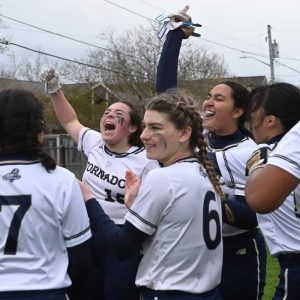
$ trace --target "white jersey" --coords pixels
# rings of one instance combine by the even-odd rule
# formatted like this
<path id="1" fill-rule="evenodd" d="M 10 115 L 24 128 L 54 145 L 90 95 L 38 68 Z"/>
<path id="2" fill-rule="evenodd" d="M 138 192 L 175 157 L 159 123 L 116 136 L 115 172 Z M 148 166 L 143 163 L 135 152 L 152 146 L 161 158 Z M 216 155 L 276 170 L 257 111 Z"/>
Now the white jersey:
<path id="1" fill-rule="evenodd" d="M 245 169 L 246 163 L 249 158 L 253 152 L 257 149 L 257 145 L 252 139 L 248 137 L 244 137 L 240 142 L 232 144 L 228 146 L 221 149 L 208 149 L 211 151 L 215 152 L 218 166 L 222 177 L 219 178 L 223 192 L 228 195 L 245 196 L 245 186 L 246 182 Z M 225 223 L 223 223 L 223 236 L 231 236 L 239 234 L 247 231 Z"/>
<path id="2" fill-rule="evenodd" d="M 200 166 L 196 159 L 188 159 L 176 163 L 170 166 L 151 171 L 141 185 L 139 193 L 134 203 L 125 218 L 138 229 L 151 236 L 143 243 L 144 255 L 137 272 L 136 281 L 136 286 L 144 286 L 156 290 L 176 290 L 193 293 L 201 293 L 214 289 L 220 282 L 223 251 L 221 233 L 221 200 L 216 194 L 208 178 L 200 170 Z"/>
<path id="3" fill-rule="evenodd" d="M 67 247 L 72 247 L 81 244 L 91 237 L 89 222 L 82 194 L 78 183 L 74 175 L 67 170 L 59 167 L 49 173 L 38 161 L 18 160 L 2 161 L 0 163 L 0 283 L 0 292 L 9 291 L 44 290 L 64 288 L 72 284 L 67 274 L 68 260 Z"/>
<path id="4" fill-rule="evenodd" d="M 100 133 L 97 131 L 86 128 L 81 129 L 78 146 L 78 150 L 84 152 L 88 159 L 85 171 L 83 175 L 83 181 L 88 184 L 92 192 L 101 205 L 107 215 L 117 224 L 124 224 L 124 217 L 128 210 L 127 209 L 124 203 L 125 189 L 125 174 L 127 170 L 130 170 L 142 178 L 152 169 L 159 166 L 157 162 L 152 160 L 147 159 L 145 149 L 133 146 L 125 153 L 115 153 L 110 151 L 105 145 Z"/>
<path id="5" fill-rule="evenodd" d="M 300 121 L 288 132 L 284 136 L 278 144 L 276 148 L 270 155 L 268 160 L 268 164 L 275 165 L 291 174 L 300 180 Z M 294 189 L 293 195 L 296 207 L 295 208 L 296 213 L 300 218 L 300 186 L 299 184 L 295 190 Z"/>
<path id="6" fill-rule="evenodd" d="M 294 193 L 291 193 L 285 200 L 279 208 L 272 212 L 267 214 L 257 214 L 257 218 L 260 229 L 261 229 L 267 244 L 269 251 L 272 256 L 276 256 L 283 253 L 289 253 L 300 252 L 300 245 L 299 241 L 300 231 L 300 218 L 296 216 L 295 209 L 294 197 Z M 272 151 L 276 151 L 276 144 L 267 145 L 262 143 L 259 147 L 268 147 Z"/>

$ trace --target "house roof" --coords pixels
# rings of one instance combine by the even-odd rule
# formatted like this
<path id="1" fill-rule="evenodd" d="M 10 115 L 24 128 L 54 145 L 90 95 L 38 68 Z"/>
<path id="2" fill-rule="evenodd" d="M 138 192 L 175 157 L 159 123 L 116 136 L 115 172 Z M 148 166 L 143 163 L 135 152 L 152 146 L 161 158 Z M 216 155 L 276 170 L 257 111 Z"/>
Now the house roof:
<path id="1" fill-rule="evenodd" d="M 40 93 L 44 93 L 44 83 L 40 82 L 28 81 L 23 80 L 11 79 L 0 78 L 0 91 L 6 89 L 24 89 L 29 90 L 34 93 L 36 92 Z"/>

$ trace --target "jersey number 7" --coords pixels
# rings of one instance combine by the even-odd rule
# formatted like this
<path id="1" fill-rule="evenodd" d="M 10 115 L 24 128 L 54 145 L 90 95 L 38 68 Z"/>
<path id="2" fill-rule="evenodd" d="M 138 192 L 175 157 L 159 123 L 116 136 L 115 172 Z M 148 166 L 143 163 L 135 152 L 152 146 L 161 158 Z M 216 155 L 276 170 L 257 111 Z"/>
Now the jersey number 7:
<path id="1" fill-rule="evenodd" d="M 4 248 L 4 254 L 9 255 L 15 255 L 17 251 L 17 246 L 19 234 L 20 229 L 23 218 L 26 213 L 31 205 L 31 195 L 19 195 L 15 196 L 0 196 L 0 214 L 2 211 L 2 206 L 7 205 L 19 206 L 13 215 L 11 223 L 8 230 L 8 234 L 6 240 Z"/>

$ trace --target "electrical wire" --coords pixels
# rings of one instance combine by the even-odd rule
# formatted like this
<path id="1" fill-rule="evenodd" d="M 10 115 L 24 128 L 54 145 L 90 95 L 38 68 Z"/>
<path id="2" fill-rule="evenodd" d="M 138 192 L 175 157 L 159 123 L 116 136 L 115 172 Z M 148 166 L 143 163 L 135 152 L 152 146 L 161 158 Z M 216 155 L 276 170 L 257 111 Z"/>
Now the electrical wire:
<path id="1" fill-rule="evenodd" d="M 7 45 L 11 45 L 22 48 L 29 51 L 48 56 L 62 60 L 81 65 L 96 69 L 98 69 L 106 71 L 117 74 L 131 77 L 138 78 L 150 81 L 154 81 L 144 76 L 139 76 L 131 74 L 120 72 L 114 70 L 109 68 L 101 67 L 86 63 L 71 59 L 66 58 L 56 55 L 41 51 L 37 50 L 18 44 L 8 41 L 0 40 L 0 44 Z"/>
<path id="2" fill-rule="evenodd" d="M 16 19 L 0 14 L 0 16 L 13 21 L 39 30 L 47 33 L 61 37 L 67 39 L 86 45 L 91 46 L 96 48 L 101 49 L 105 51 L 108 51 L 112 53 L 127 56 L 133 58 L 141 59 L 139 57 L 113 50 L 90 43 L 74 38 L 71 37 L 63 34 L 52 31 L 33 25 Z"/>

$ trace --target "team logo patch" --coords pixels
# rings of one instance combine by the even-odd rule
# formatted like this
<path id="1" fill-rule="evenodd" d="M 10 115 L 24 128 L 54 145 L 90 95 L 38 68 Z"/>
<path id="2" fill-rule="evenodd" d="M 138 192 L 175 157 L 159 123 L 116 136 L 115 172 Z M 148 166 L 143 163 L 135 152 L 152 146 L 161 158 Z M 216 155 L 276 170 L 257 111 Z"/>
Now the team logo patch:
<path id="1" fill-rule="evenodd" d="M 12 171 L 2 176 L 2 179 L 5 180 L 9 181 L 10 182 L 14 182 L 12 181 L 17 180 L 21 178 L 21 175 L 19 174 L 20 170 L 16 168 L 15 167 Z"/>

